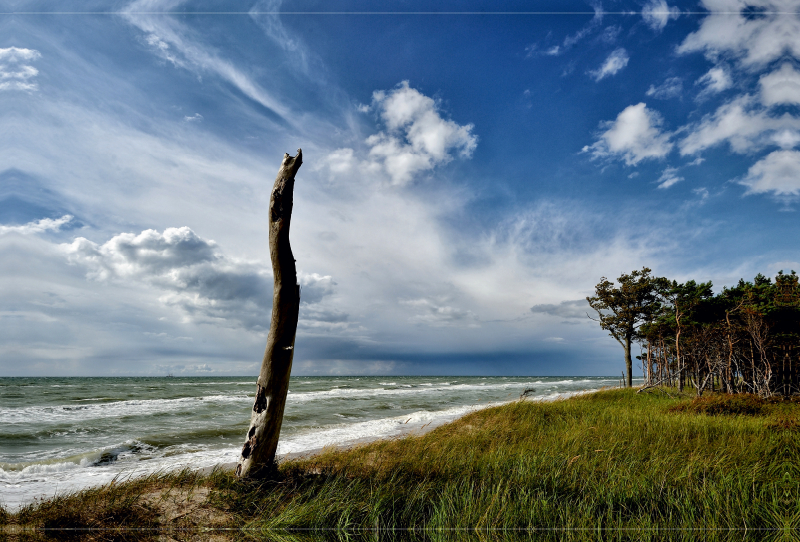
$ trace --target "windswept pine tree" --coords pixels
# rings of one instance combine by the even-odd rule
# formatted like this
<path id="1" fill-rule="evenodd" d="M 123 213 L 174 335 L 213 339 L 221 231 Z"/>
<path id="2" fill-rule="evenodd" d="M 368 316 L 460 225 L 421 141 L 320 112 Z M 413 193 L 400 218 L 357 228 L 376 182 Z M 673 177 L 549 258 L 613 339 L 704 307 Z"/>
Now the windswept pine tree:
<path id="1" fill-rule="evenodd" d="M 629 387 L 631 366 L 630 343 L 638 343 L 642 353 L 637 357 L 642 363 L 646 388 L 662 385 L 695 387 L 699 396 L 705 390 L 716 390 L 731 393 L 752 393 L 765 397 L 777 394 L 787 396 L 800 393 L 800 290 L 797 274 L 779 272 L 774 280 L 759 274 L 751 281 L 740 280 L 734 288 L 725 288 L 714 296 L 711 282 L 689 281 L 682 283 L 662 277 L 652 277 L 648 268 L 627 275 L 623 274 L 615 285 L 603 277 L 596 287 L 596 295 L 586 299 L 598 313 L 600 325 L 624 345 Z"/>

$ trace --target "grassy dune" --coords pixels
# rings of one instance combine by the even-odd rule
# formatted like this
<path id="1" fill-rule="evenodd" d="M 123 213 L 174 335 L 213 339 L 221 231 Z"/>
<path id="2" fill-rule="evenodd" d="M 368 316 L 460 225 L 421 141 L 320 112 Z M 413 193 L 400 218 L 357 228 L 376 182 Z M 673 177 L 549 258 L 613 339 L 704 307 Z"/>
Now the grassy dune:
<path id="1" fill-rule="evenodd" d="M 24 508 L 10 519 L 17 524 L 37 526 L 230 526 L 246 528 L 224 536 L 246 538 L 295 529 L 318 529 L 387 531 L 397 527 L 423 529 L 445 540 L 460 530 L 494 532 L 498 529 L 538 529 L 542 533 L 648 532 L 650 537 L 676 529 L 770 529 L 779 538 L 800 527 L 800 454 L 798 424 L 800 405 L 796 402 L 765 402 L 752 397 L 731 399 L 717 396 L 696 401 L 655 392 L 638 395 L 631 390 L 610 390 L 550 403 L 516 402 L 474 413 L 424 435 L 374 443 L 346 451 L 331 450 L 312 458 L 282 463 L 278 481 L 242 484 L 225 471 L 205 476 L 189 473 L 157 476 L 86 491 Z M 162 505 L 172 499 L 171 513 Z"/>

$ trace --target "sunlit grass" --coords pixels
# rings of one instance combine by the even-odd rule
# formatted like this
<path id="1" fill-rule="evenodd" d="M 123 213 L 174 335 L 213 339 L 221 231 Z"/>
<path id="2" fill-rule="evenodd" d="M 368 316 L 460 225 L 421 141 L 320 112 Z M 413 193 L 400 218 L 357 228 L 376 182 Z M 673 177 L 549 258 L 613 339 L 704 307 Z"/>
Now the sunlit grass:
<path id="1" fill-rule="evenodd" d="M 416 529 L 440 540 L 453 539 L 447 533 L 470 531 L 496 534 L 498 529 L 535 530 L 540 533 L 648 533 L 648 537 L 667 535 L 673 529 L 752 530 L 769 529 L 785 533 L 800 526 L 800 485 L 798 443 L 798 403 L 718 398 L 692 401 L 655 392 L 637 395 L 634 390 L 610 390 L 550 403 L 518 402 L 478 411 L 424 435 L 374 443 L 344 451 L 329 450 L 313 458 L 282 463 L 277 481 L 240 483 L 230 473 L 158 475 L 83 491 L 26 507 L 12 518 L 16 523 L 39 526 L 160 526 L 156 504 L 142 504 L 143 496 L 163 487 L 209 487 L 208 505 L 224 513 L 230 526 L 244 527 L 236 537 L 260 537 L 300 529 L 332 529 L 342 533 L 385 533 L 397 529 Z"/>
<path id="2" fill-rule="evenodd" d="M 730 415 L 713 416 L 691 412 L 670 412 L 669 408 L 688 401 L 624 390 L 612 390 L 552 403 L 517 402 L 474 413 L 425 435 L 375 443 L 345 452 L 332 451 L 308 460 L 283 464 L 281 481 L 247 489 L 230 479 L 220 479 L 220 499 L 226 499 L 242 522 L 261 529 L 294 528 L 390 528 L 396 526 L 436 529 L 556 528 L 571 529 L 780 528 L 798 524 L 797 432 L 775 424 L 788 416 L 796 419 L 797 405 L 766 404 L 760 416 Z"/>

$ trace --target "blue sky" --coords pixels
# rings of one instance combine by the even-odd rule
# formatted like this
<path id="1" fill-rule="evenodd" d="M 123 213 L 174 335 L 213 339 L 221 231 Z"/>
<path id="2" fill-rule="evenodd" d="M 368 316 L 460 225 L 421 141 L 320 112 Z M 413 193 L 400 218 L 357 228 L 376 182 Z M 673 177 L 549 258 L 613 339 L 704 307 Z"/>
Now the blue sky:
<path id="1" fill-rule="evenodd" d="M 272 289 L 265 208 L 281 156 L 302 147 L 305 161 L 297 177 L 292 237 L 303 295 L 293 374 L 616 374 L 622 369 L 621 348 L 586 317 L 585 299 L 599 280 L 643 267 L 677 280 L 712 280 L 717 289 L 755 275 L 799 268 L 800 120 L 800 10 L 796 0 L 608 1 L 604 2 L 238 1 L 30 2 L 5 1 L 0 18 L 0 269 L 0 375 L 256 374 L 266 340 Z"/>

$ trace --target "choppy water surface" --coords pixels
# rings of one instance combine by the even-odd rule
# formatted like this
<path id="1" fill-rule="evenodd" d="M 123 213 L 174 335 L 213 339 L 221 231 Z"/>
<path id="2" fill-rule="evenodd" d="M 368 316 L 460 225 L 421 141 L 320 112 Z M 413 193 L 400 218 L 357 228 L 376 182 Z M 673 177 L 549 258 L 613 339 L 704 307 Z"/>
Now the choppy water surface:
<path id="1" fill-rule="evenodd" d="M 154 378 L 0 378 L 0 502 L 12 510 L 38 497 L 104 483 L 121 474 L 125 476 L 188 466 L 196 468 L 236 461 L 248 424 L 256 386 L 254 377 Z M 618 384 L 615 378 L 588 377 L 292 377 L 279 446 L 278 454 L 303 452 L 330 445 L 399 435 L 404 432 L 450 421 L 474 409 L 515 399 L 527 388 L 535 388 L 534 398 L 547 399 Z"/>

